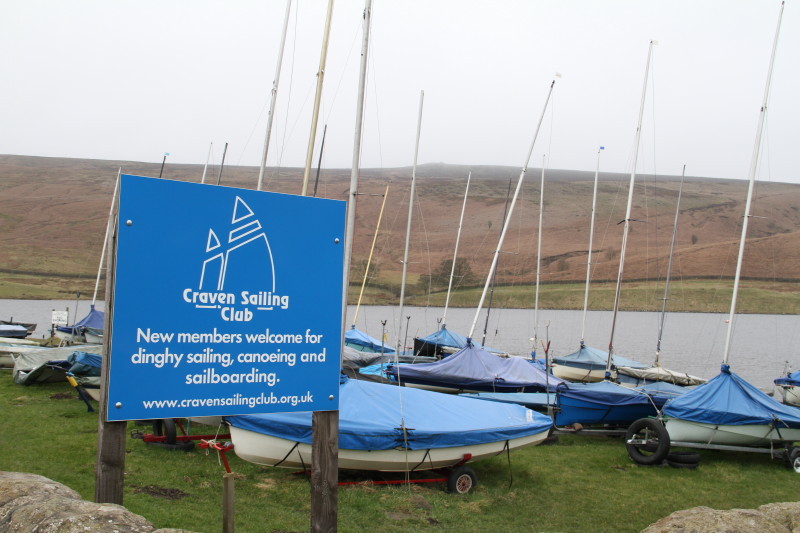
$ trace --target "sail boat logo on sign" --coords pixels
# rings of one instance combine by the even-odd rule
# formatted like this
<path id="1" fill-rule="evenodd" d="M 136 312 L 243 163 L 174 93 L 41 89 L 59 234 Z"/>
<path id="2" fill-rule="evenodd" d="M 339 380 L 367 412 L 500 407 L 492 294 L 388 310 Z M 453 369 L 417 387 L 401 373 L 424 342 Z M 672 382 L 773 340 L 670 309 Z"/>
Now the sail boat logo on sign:
<path id="1" fill-rule="evenodd" d="M 289 308 L 289 296 L 276 294 L 276 278 L 272 251 L 264 227 L 253 211 L 241 197 L 236 195 L 229 226 L 223 230 L 209 228 L 205 246 L 205 258 L 202 263 L 198 290 L 184 289 L 183 300 L 199 309 L 219 309 L 223 321 L 250 322 L 254 312 Z"/>

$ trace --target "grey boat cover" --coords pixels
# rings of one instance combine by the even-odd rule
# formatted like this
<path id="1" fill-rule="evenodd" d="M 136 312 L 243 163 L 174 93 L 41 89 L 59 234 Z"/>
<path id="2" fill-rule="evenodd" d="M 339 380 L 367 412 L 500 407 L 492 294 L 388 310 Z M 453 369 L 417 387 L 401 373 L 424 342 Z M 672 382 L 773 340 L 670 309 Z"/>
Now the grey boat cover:
<path id="1" fill-rule="evenodd" d="M 75 347 L 63 347 L 59 348 L 51 348 L 17 354 L 12 375 L 15 383 L 23 385 L 30 385 L 34 383 L 66 382 L 65 373 L 73 363 L 65 365 L 71 355 L 76 352 Z M 81 345 L 80 353 L 101 354 L 102 345 Z"/>

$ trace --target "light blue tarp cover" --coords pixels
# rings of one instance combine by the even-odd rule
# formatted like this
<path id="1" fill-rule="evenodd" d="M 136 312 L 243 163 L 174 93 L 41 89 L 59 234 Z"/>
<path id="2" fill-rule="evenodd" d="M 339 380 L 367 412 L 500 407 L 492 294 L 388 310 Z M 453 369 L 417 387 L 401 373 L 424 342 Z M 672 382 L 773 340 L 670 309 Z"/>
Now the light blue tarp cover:
<path id="1" fill-rule="evenodd" d="M 90 312 L 82 319 L 72 326 L 60 326 L 56 329 L 63 332 L 72 333 L 74 329 L 78 331 L 82 328 L 88 327 L 102 330 L 104 327 L 104 312 L 96 310 L 92 305 Z"/>
<path id="2" fill-rule="evenodd" d="M 708 382 L 667 403 L 663 411 L 666 416 L 693 422 L 726 425 L 768 424 L 777 421 L 777 428 L 784 427 L 800 428 L 800 409 L 782 404 L 762 392 L 731 371 L 728 365 L 723 365 L 720 374 Z"/>
<path id="3" fill-rule="evenodd" d="M 411 450 L 450 447 L 503 441 L 532 435 L 546 431 L 552 426 L 552 419 L 518 405 L 487 402 L 417 389 L 344 378 L 340 390 L 339 419 L 339 448 L 361 450 L 385 450 L 405 447 L 405 440 Z M 307 444 L 311 443 L 311 412 L 274 414 L 248 415 L 226 417 L 227 421 L 235 427 Z M 404 420 L 407 437 L 400 428 Z"/>
<path id="4" fill-rule="evenodd" d="M 787 376 L 775 379 L 774 382 L 777 385 L 781 385 L 800 386 L 800 371 L 796 371 L 787 375 Z"/>
<path id="5" fill-rule="evenodd" d="M 553 357 L 553 363 L 558 364 L 593 370 L 600 370 L 606 368 L 608 352 L 584 345 L 575 352 L 566 356 Z M 638 362 L 615 354 L 612 358 L 612 364 L 615 366 L 625 366 L 633 368 L 649 368 L 651 365 Z"/>
<path id="6" fill-rule="evenodd" d="M 345 332 L 345 343 L 352 348 L 364 351 L 382 353 L 393 353 L 396 351 L 386 344 L 353 327 Z"/>
<path id="7" fill-rule="evenodd" d="M 389 367 L 388 372 L 394 375 L 399 381 L 433 386 L 438 385 L 463 389 L 484 390 L 492 392 L 504 391 L 509 392 L 534 392 L 545 391 L 548 385 L 551 390 L 564 381 L 552 375 L 548 376 L 543 370 L 529 361 L 518 357 L 500 357 L 470 343 L 465 348 L 437 362 Z"/>

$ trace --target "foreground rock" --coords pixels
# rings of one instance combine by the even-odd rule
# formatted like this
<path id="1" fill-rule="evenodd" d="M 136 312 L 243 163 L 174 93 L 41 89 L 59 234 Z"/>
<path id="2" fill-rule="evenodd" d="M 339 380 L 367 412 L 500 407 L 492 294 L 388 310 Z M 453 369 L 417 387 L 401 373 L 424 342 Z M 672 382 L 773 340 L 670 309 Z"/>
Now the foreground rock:
<path id="1" fill-rule="evenodd" d="M 675 512 L 649 526 L 641 533 L 750 533 L 754 532 L 765 533 L 788 533 L 800 531 L 800 502 L 766 504 L 756 509 L 734 509 L 722 511 L 712 509 L 708 507 L 699 507 Z"/>
<path id="2" fill-rule="evenodd" d="M 82 500 L 77 492 L 61 484 L 41 476 L 26 473 L 0 472 L 0 531 L 12 533 L 139 533 L 191 533 L 178 529 L 157 529 L 142 516 L 132 513 L 122 506 L 111 504 L 100 504 Z"/>

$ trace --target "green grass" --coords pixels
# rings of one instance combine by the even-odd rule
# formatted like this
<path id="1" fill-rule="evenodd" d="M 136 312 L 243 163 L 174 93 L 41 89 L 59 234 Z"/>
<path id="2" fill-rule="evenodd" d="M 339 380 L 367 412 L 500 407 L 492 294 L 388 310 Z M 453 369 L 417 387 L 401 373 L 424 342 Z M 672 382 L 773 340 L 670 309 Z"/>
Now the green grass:
<path id="1" fill-rule="evenodd" d="M 339 488 L 338 526 L 340 531 L 423 532 L 539 531 L 544 532 L 635 532 L 674 511 L 702 505 L 718 509 L 747 508 L 789 500 L 798 475 L 767 455 L 701 451 L 702 459 L 698 470 L 638 466 L 630 461 L 620 438 L 561 436 L 556 444 L 523 449 L 511 453 L 511 469 L 505 455 L 473 463 L 479 483 L 470 495 L 448 495 L 440 484 L 401 486 L 356 485 Z M 23 387 L 12 383 L 9 370 L 0 372 L 0 400 L 6 419 L 0 463 L 0 470 L 37 473 L 69 486 L 91 501 L 93 496 L 98 414 L 88 412 L 67 383 L 45 384 Z M 169 451 L 129 437 L 126 444 L 124 506 L 162 528 L 183 528 L 200 533 L 221 530 L 222 468 L 214 453 Z M 240 533 L 309 531 L 309 480 L 288 470 L 255 466 L 230 455 L 231 466 L 236 476 L 236 531 Z M 350 480 L 368 479 L 344 472 L 339 478 Z M 129 431 L 151 429 L 129 423 Z M 168 494 L 185 495 L 177 499 L 167 499 Z M 196 425 L 193 432 L 209 429 Z"/>
<path id="2" fill-rule="evenodd" d="M 741 284 L 737 305 L 737 312 L 767 314 L 800 314 L 800 283 L 743 280 Z M 685 280 L 671 283 L 668 307 L 668 311 L 709 312 L 729 312 L 732 284 L 731 280 Z M 661 311 L 664 290 L 663 283 L 647 282 L 629 282 L 624 285 L 620 300 L 620 309 L 632 311 Z M 544 309 L 583 309 L 585 283 L 566 283 L 541 285 L 539 292 L 539 308 Z M 492 307 L 509 308 L 533 308 L 535 299 L 533 286 L 495 286 Z M 596 283 L 591 285 L 589 297 L 589 308 L 595 310 L 613 309 L 615 283 Z M 462 307 L 477 306 L 483 287 L 458 290 L 451 295 L 451 305 Z M 431 295 L 413 295 L 406 304 L 442 306 L 447 292 L 438 292 Z"/>

